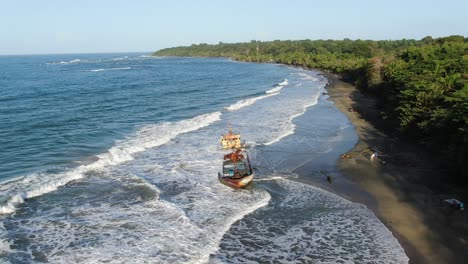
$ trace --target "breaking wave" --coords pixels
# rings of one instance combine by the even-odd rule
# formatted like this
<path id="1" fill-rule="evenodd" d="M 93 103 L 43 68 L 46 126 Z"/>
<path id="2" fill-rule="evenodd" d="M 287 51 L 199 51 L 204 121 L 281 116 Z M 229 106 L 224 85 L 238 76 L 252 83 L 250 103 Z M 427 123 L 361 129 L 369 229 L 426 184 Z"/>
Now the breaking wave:
<path id="1" fill-rule="evenodd" d="M 283 87 L 284 86 L 279 85 L 277 86 L 276 86 L 272 89 L 266 91 L 267 94 L 276 93 L 280 91 Z"/>
<path id="2" fill-rule="evenodd" d="M 138 130 L 135 134 L 127 139 L 120 142 L 106 152 L 97 156 L 97 161 L 87 165 L 83 165 L 65 172 L 59 173 L 49 173 L 47 172 L 37 173 L 4 182 L 0 187 L 1 196 L 0 201 L 4 201 L 0 208 L 0 214 L 6 214 L 13 213 L 18 205 L 24 202 L 25 199 L 32 198 L 54 191 L 72 181 L 83 178 L 87 172 L 102 169 L 108 166 L 115 165 L 134 159 L 134 154 L 165 144 L 179 135 L 205 127 L 216 121 L 220 120 L 221 112 L 215 112 L 197 116 L 193 118 L 175 122 L 166 122 L 144 126 Z"/>
<path id="3" fill-rule="evenodd" d="M 276 93 L 280 91 L 283 87 L 289 84 L 288 81 L 288 79 L 284 79 L 281 83 L 278 83 L 275 87 L 271 89 L 266 91 L 267 94 Z"/>
<path id="4" fill-rule="evenodd" d="M 284 79 L 283 82 L 282 82 L 277 85 L 284 86 L 285 86 L 289 84 L 288 81 L 288 79 Z"/>
<path id="5" fill-rule="evenodd" d="M 278 95 L 279 93 L 277 92 L 275 93 L 269 93 L 269 94 L 247 99 L 241 100 L 225 108 L 226 109 L 229 111 L 233 111 L 238 110 L 242 108 L 253 104 L 257 101 L 268 97 Z"/>
<path id="6" fill-rule="evenodd" d="M 46 63 L 49 64 L 59 64 L 64 65 L 78 63 L 82 61 L 79 59 L 72 59 L 74 60 L 66 61 L 62 61 L 56 62 Z"/>

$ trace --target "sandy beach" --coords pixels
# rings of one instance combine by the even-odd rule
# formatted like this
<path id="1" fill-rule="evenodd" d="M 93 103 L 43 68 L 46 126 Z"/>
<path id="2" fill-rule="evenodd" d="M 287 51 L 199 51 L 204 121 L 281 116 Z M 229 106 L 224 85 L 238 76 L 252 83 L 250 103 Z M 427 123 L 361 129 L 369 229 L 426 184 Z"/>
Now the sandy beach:
<path id="1" fill-rule="evenodd" d="M 428 176 L 440 173 L 437 164 L 415 146 L 410 143 L 387 136 L 379 127 L 381 121 L 373 99 L 360 93 L 354 86 L 340 80 L 338 76 L 325 74 L 329 80 L 328 91 L 329 98 L 349 119 L 353 124 L 359 139 L 357 144 L 348 153 L 352 153 L 347 158 L 338 160 L 338 170 L 333 174 L 334 179 L 333 184 L 319 184 L 327 189 L 343 196 L 353 201 L 363 203 L 377 215 L 381 220 L 393 233 L 405 250 L 410 259 L 410 263 L 465 263 L 468 258 L 467 214 L 445 207 L 442 200 L 453 196 L 447 188 L 442 188 L 440 182 L 430 180 Z M 369 148 L 379 150 L 378 160 L 370 161 L 370 152 L 358 153 Z M 297 171 L 302 175 L 306 174 L 308 165 Z M 459 199 L 464 197 L 455 197 Z"/>

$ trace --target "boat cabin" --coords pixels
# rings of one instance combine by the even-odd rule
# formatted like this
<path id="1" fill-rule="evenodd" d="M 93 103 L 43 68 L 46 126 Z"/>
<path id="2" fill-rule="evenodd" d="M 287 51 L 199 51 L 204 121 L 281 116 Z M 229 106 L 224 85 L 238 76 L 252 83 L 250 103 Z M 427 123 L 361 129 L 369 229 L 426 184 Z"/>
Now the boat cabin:
<path id="1" fill-rule="evenodd" d="M 232 131 L 232 127 L 231 129 L 230 127 L 228 133 L 222 136 L 220 140 L 221 144 L 223 149 L 244 148 L 245 144 L 241 141 L 241 137 L 240 134 L 237 134 Z"/>

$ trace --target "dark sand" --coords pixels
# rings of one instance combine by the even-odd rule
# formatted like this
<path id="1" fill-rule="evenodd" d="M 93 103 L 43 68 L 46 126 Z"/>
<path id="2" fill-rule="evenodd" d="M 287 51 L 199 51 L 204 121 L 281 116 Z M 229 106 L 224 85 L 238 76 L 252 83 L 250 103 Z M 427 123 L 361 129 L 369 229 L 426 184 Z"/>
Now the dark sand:
<path id="1" fill-rule="evenodd" d="M 459 198 L 447 192 L 435 191 L 437 182 L 425 180 L 426 175 L 441 173 L 427 155 L 412 144 L 401 140 L 391 138 L 376 127 L 381 121 L 373 99 L 363 95 L 353 86 L 342 81 L 336 75 L 326 74 L 330 83 L 327 88 L 330 100 L 346 115 L 353 124 L 359 140 L 352 150 L 339 148 L 334 151 L 350 152 L 373 148 L 385 153 L 376 161 L 371 161 L 368 155 L 356 155 L 349 159 L 338 159 L 338 170 L 325 161 L 330 159 L 313 160 L 296 169 L 300 181 L 311 183 L 329 191 L 336 193 L 352 201 L 365 204 L 389 228 L 400 243 L 410 259 L 410 263 L 468 263 L 468 211 L 461 213 L 453 209 L 445 207 L 441 199 L 454 197 Z M 332 184 L 327 182 L 325 176 L 317 172 L 325 167 L 332 178 Z"/>

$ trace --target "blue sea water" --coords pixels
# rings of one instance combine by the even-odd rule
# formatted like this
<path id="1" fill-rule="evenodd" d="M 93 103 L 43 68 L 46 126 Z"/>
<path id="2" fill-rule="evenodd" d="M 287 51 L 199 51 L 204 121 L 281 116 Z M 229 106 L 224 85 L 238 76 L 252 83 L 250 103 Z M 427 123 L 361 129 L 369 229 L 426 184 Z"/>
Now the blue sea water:
<path id="1" fill-rule="evenodd" d="M 123 54 L 38 55 L 34 56 L 0 56 L 0 189 L 0 261 L 14 263 L 46 262 L 55 263 L 213 263 L 268 262 L 272 261 L 309 263 L 358 262 L 407 263 L 407 257 L 389 230 L 366 208 L 315 187 L 295 181 L 294 169 L 307 161 L 330 151 L 343 142 L 344 131 L 352 128 L 348 120 L 321 96 L 327 81 L 320 73 L 272 64 L 241 63 L 225 59 L 177 58 L 153 57 L 137 53 Z M 257 177 L 254 188 L 247 190 L 232 190 L 216 181 L 223 153 L 217 142 L 229 125 L 241 132 L 249 147 Z M 312 116 L 312 122 L 296 122 L 307 113 Z"/>

